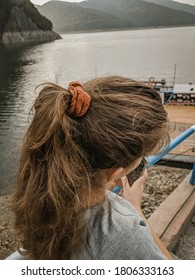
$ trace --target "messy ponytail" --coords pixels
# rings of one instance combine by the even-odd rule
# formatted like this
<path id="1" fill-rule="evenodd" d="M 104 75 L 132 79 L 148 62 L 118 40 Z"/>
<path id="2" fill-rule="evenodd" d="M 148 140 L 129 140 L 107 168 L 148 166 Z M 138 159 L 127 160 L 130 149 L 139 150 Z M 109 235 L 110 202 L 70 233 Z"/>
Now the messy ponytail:
<path id="1" fill-rule="evenodd" d="M 90 196 L 91 190 L 90 186 L 89 169 L 86 162 L 85 155 L 72 139 L 71 135 L 75 135 L 74 124 L 74 120 L 69 117 L 67 113 L 71 96 L 67 91 L 55 85 L 51 84 L 45 87 L 40 93 L 34 105 L 35 113 L 33 120 L 25 136 L 22 153 L 16 191 L 14 199 L 14 209 L 16 213 L 16 228 L 22 233 L 20 246 L 35 259 L 53 259 L 69 258 L 71 252 L 78 248 L 78 244 L 83 239 L 84 231 L 84 221 L 82 208 L 87 206 L 86 198 Z"/>
<path id="2" fill-rule="evenodd" d="M 69 91 L 54 84 L 48 84 L 41 91 L 34 105 L 35 114 L 24 140 L 16 188 L 13 200 L 13 208 L 16 218 L 15 226 L 18 233 L 19 247 L 25 249 L 20 253 L 27 254 L 33 259 L 67 259 L 85 243 L 87 232 L 86 209 L 90 207 L 92 198 L 99 193 L 103 200 L 105 191 L 104 186 L 98 185 L 96 175 L 101 169 L 120 167 L 127 167 L 139 157 L 148 155 L 152 152 L 156 152 L 165 147 L 169 141 L 167 126 L 167 114 L 162 105 L 158 93 L 153 89 L 149 87 L 122 77 L 107 77 L 93 80 L 84 84 L 84 89 L 91 97 L 91 104 L 85 116 L 77 118 L 68 113 L 71 101 L 71 95 Z"/>

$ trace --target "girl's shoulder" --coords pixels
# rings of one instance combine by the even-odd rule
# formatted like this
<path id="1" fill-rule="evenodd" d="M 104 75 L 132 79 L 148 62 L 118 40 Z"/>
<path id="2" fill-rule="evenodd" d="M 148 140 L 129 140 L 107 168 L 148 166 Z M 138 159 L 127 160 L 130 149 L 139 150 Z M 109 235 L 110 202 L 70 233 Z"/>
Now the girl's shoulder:
<path id="1" fill-rule="evenodd" d="M 148 227 L 142 218 L 133 206 L 133 205 L 121 197 L 109 191 L 106 192 L 105 200 L 101 203 L 94 206 L 89 209 L 88 214 L 88 219 L 90 226 L 90 230 L 91 228 L 94 233 L 96 228 L 98 229 L 102 228 L 102 232 L 103 232 L 109 235 L 111 233 L 116 236 L 119 232 L 124 235 L 131 232 L 133 234 L 138 231 L 140 226 Z"/>

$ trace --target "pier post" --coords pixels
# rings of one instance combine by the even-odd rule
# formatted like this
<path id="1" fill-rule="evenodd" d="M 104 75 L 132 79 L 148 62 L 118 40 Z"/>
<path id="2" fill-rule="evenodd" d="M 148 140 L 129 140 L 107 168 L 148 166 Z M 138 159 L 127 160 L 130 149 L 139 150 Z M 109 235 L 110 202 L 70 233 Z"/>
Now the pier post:
<path id="1" fill-rule="evenodd" d="M 195 185 L 195 161 L 194 163 L 192 173 L 190 180 L 190 184 L 193 185 Z"/>

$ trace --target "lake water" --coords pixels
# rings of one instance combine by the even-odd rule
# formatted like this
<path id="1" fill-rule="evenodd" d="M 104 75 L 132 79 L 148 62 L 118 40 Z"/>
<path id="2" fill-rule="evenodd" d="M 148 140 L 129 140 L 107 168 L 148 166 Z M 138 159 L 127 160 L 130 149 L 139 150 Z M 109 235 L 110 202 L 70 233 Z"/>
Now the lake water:
<path id="1" fill-rule="evenodd" d="M 111 75 L 121 75 L 141 80 L 145 80 L 152 76 L 158 79 L 166 78 L 169 81 L 173 81 L 175 64 L 177 65 L 176 78 L 176 83 L 186 83 L 190 82 L 195 83 L 195 27 L 183 27 L 179 28 L 169 28 L 137 30 L 73 34 L 62 35 L 63 39 L 49 43 L 19 47 L 8 47 L 0 46 L 0 195 L 10 192 L 17 164 L 19 148 L 26 128 L 29 122 L 29 111 L 36 96 L 35 91 L 35 87 L 39 84 L 45 82 L 56 82 L 65 87 L 67 83 L 73 80 L 85 81 L 96 76 Z"/>

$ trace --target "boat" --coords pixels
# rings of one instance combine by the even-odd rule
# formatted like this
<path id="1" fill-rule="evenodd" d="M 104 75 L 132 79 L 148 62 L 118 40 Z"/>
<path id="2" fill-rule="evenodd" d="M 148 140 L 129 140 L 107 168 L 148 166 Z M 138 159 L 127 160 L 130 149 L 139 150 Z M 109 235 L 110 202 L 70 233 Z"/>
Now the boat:
<path id="1" fill-rule="evenodd" d="M 167 83 L 165 79 L 157 80 L 155 80 L 153 76 L 148 79 L 150 80 L 143 82 L 151 86 L 159 92 L 161 97 L 162 101 L 163 104 L 172 105 L 180 105 L 195 106 L 195 85 L 194 83 L 182 84 L 176 84 L 175 82 L 171 83 Z"/>

